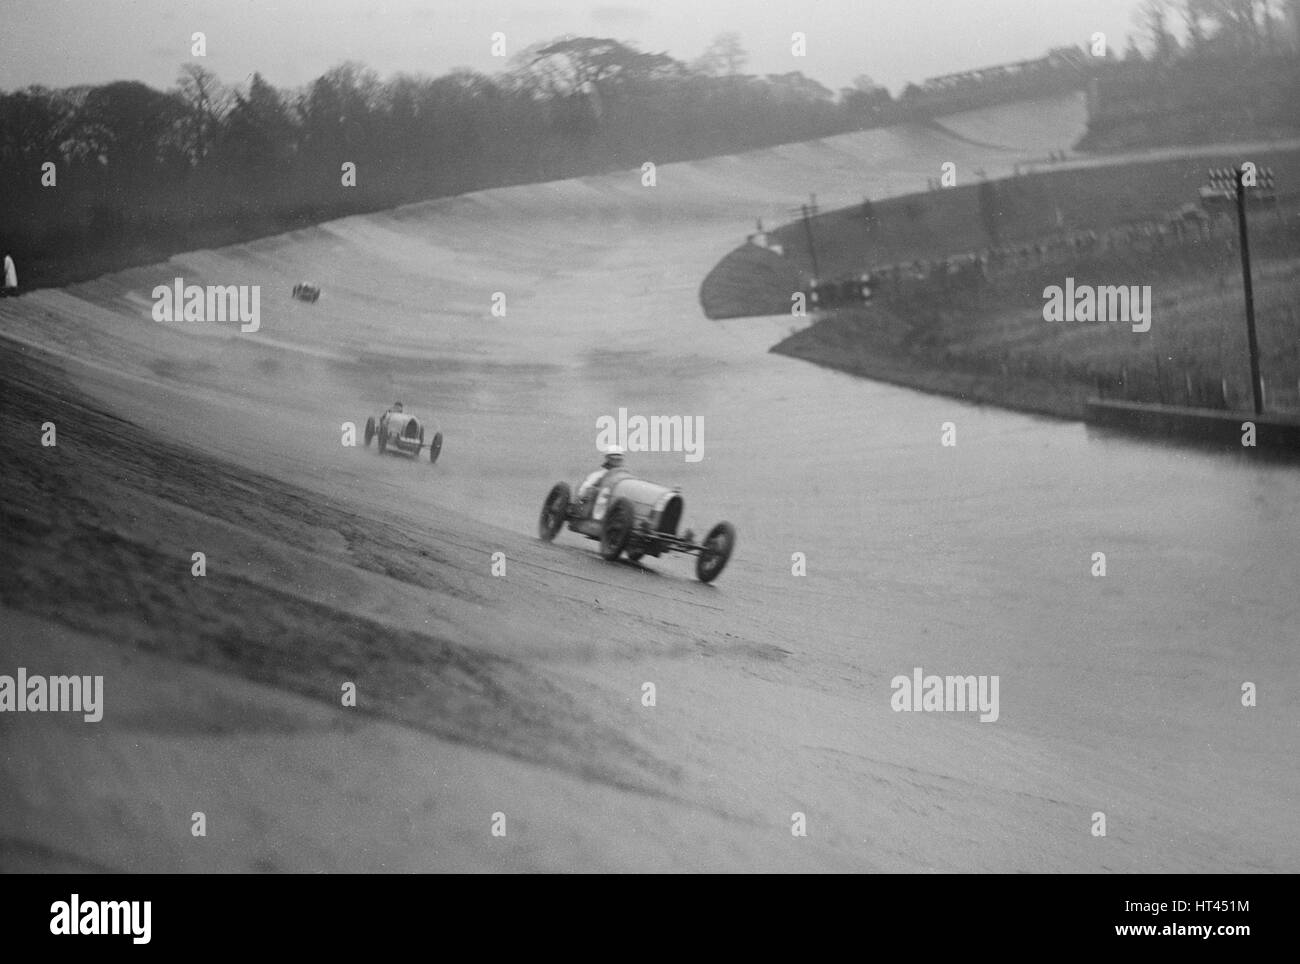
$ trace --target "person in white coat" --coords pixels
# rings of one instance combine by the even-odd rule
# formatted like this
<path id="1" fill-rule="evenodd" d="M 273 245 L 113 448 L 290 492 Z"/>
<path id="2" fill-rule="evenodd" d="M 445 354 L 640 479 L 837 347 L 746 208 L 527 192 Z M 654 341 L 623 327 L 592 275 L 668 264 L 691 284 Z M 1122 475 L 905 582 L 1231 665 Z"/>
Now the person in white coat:
<path id="1" fill-rule="evenodd" d="M 18 293 L 18 284 L 14 262 L 11 256 L 7 252 L 4 257 L 3 266 L 3 292 L 4 296 L 16 296 Z"/>

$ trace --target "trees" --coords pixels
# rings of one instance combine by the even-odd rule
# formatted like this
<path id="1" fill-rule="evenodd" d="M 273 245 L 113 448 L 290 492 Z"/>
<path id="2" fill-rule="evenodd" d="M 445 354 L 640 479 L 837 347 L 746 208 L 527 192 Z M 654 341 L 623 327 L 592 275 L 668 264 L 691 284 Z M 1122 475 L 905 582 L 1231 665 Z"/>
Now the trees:
<path id="1" fill-rule="evenodd" d="M 1183 23 L 1187 39 L 1187 48 L 1190 53 L 1197 54 L 1202 52 L 1205 45 L 1207 30 L 1205 0 L 1179 0 L 1178 10 Z"/>
<path id="2" fill-rule="evenodd" d="M 381 84 L 376 73 L 358 63 L 349 61 L 333 67 L 311 84 L 306 95 L 299 102 L 304 148 L 322 158 L 331 157 L 341 150 L 356 156 L 373 145 L 374 121 L 381 99 Z"/>
<path id="3" fill-rule="evenodd" d="M 257 173 L 263 173 L 284 165 L 295 153 L 295 129 L 288 110 L 281 96 L 258 72 L 251 79 L 247 94 L 235 93 L 235 105 L 227 114 L 220 135 L 220 156 L 224 165 Z"/>
<path id="4" fill-rule="evenodd" d="M 1173 10 L 1173 0 L 1144 0 L 1134 13 L 1137 24 L 1145 33 L 1150 45 L 1151 61 L 1158 65 L 1165 65 L 1177 58 L 1179 51 L 1179 43 L 1170 30 L 1170 20 Z"/>
<path id="5" fill-rule="evenodd" d="M 712 77 L 737 75 L 748 61 L 748 55 L 741 44 L 741 34 L 733 31 L 717 34 L 699 58 L 691 64 L 693 70 Z"/>
<path id="6" fill-rule="evenodd" d="M 510 79 L 515 90 L 531 100 L 544 102 L 554 130 L 574 143 L 590 144 L 600 131 L 606 113 L 651 90 L 665 91 L 667 87 L 687 76 L 686 66 L 663 53 L 646 53 L 629 44 L 607 38 L 571 37 L 528 47 L 516 56 Z"/>
<path id="7" fill-rule="evenodd" d="M 124 81 L 91 88 L 77 113 L 73 136 L 97 144 L 99 156 L 114 180 L 140 182 L 155 178 L 162 168 L 172 167 L 183 161 L 184 155 L 177 133 L 178 126 L 185 113 L 184 105 L 177 95 L 157 91 L 140 82 Z"/>
<path id="8" fill-rule="evenodd" d="M 20 182 L 19 169 L 30 170 L 47 160 L 80 158 L 73 137 L 76 110 L 69 97 L 62 92 L 35 86 L 7 94 L 0 94 L 0 170 L 14 173 L 5 178 L 6 183 L 13 184 Z"/>
<path id="9" fill-rule="evenodd" d="M 1297 38 L 1287 38 L 1286 32 L 1300 22 L 1300 2 L 1296 0 L 1144 0 L 1133 13 L 1133 20 L 1148 48 L 1151 62 L 1163 66 L 1183 57 L 1206 57 L 1222 59 L 1247 59 L 1295 48 Z M 1185 41 L 1182 46 L 1174 35 L 1172 25 L 1176 16 L 1181 23 Z M 1288 17 L 1295 18 L 1288 28 Z"/>
<path id="10" fill-rule="evenodd" d="M 179 98 L 185 104 L 180 123 L 181 147 L 191 166 L 196 166 L 206 158 L 215 144 L 219 129 L 233 98 L 230 92 L 211 71 L 192 62 L 181 67 L 177 82 Z"/>
<path id="11" fill-rule="evenodd" d="M 1281 27 L 1289 15 L 1300 22 L 1300 8 L 1294 0 L 1179 0 L 1178 7 L 1187 34 L 1189 50 L 1196 54 L 1223 57 L 1251 57 L 1273 52 L 1285 44 L 1280 35 Z"/>
<path id="12" fill-rule="evenodd" d="M 515 75 L 525 87 L 542 96 L 565 97 L 580 93 L 608 96 L 620 87 L 642 82 L 680 76 L 684 73 L 684 65 L 665 54 L 643 53 L 631 45 L 607 38 L 567 37 L 558 41 L 532 46 L 517 56 Z"/>
<path id="13" fill-rule="evenodd" d="M 30 249 L 43 237 L 49 249 L 85 247 L 125 259 L 135 243 L 194 245 L 282 230 L 339 215 L 520 181 L 568 177 L 656 162 L 698 158 L 844 132 L 887 117 L 890 95 L 864 75 L 839 96 L 798 71 L 761 77 L 742 74 L 747 58 L 736 32 L 717 35 L 695 67 L 614 39 L 568 36 L 521 51 L 507 72 L 491 77 L 462 68 L 436 78 L 401 74 L 383 81 L 360 63 L 341 63 L 296 92 L 278 90 L 258 72 L 245 85 L 227 87 L 213 73 L 191 62 L 180 68 L 173 89 L 163 92 L 132 82 L 54 91 L 36 88 L 0 95 L 0 178 L 17 188 L 6 211 L 6 230 L 21 231 Z M 58 160 L 59 191 L 40 190 L 41 164 Z M 356 181 L 343 184 L 341 164 L 356 163 Z"/>
<path id="14" fill-rule="evenodd" d="M 868 75 L 862 74 L 854 78 L 852 87 L 842 89 L 840 93 L 840 101 L 844 108 L 852 114 L 859 116 L 876 116 L 892 101 L 887 89 L 879 85 Z"/>
<path id="15" fill-rule="evenodd" d="M 1268 17 L 1269 0 L 1204 0 L 1206 13 L 1215 26 L 1215 38 L 1233 54 L 1252 56 L 1260 52 L 1262 45 L 1261 16 Z"/>

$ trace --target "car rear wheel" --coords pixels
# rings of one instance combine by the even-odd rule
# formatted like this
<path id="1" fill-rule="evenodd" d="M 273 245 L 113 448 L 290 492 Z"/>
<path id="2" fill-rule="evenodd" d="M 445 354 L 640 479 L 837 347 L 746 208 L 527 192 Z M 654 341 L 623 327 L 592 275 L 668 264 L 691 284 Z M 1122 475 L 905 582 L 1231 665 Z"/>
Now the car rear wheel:
<path id="1" fill-rule="evenodd" d="M 367 418 L 364 434 L 365 446 L 368 448 L 376 432 L 374 416 Z"/>
<path id="2" fill-rule="evenodd" d="M 387 446 L 387 432 L 386 428 L 381 426 L 380 430 L 378 432 L 378 437 L 377 444 L 379 453 L 383 454 L 386 450 Z"/>
<path id="3" fill-rule="evenodd" d="M 601 535 L 600 548 L 602 557 L 613 562 L 621 555 L 629 540 L 634 525 L 634 509 L 629 501 L 621 498 L 616 500 L 606 515 Z"/>
<path id="4" fill-rule="evenodd" d="M 436 463 L 440 454 L 443 442 L 443 437 L 441 432 L 436 432 L 429 446 L 429 460 L 431 464 Z"/>
<path id="5" fill-rule="evenodd" d="M 701 582 L 708 583 L 714 580 L 724 569 L 729 559 L 735 544 L 735 529 L 730 523 L 720 522 L 710 531 L 703 543 L 703 548 L 698 555 L 696 563 L 696 575 Z"/>
<path id="6" fill-rule="evenodd" d="M 546 541 L 552 541 L 562 527 L 570 500 L 570 488 L 565 482 L 555 484 L 544 502 L 539 521 L 539 536 Z"/>

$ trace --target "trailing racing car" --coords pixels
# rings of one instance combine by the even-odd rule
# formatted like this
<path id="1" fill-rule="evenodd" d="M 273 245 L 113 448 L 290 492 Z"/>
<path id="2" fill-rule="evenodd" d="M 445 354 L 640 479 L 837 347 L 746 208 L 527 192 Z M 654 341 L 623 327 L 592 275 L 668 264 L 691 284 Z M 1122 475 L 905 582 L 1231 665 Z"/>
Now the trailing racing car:
<path id="1" fill-rule="evenodd" d="M 300 282 L 293 287 L 293 296 L 295 299 L 312 303 L 316 302 L 320 295 L 320 289 L 316 284 L 309 282 Z"/>
<path id="2" fill-rule="evenodd" d="M 736 537 L 734 526 L 727 522 L 718 522 L 699 543 L 690 529 L 677 535 L 685 503 L 679 490 L 638 478 L 620 468 L 607 471 L 589 497 L 575 501 L 568 483 L 559 482 L 552 488 L 543 505 L 539 521 L 539 536 L 546 541 L 552 541 L 566 521 L 570 530 L 599 542 L 601 555 L 612 562 L 625 552 L 628 559 L 634 562 L 645 556 L 657 557 L 668 552 L 696 554 L 696 578 L 705 583 L 712 582 L 722 571 L 731 556 Z"/>
<path id="3" fill-rule="evenodd" d="M 431 437 L 426 445 L 426 426 L 412 414 L 404 413 L 402 403 L 397 402 L 377 418 L 371 417 L 367 418 L 364 435 L 365 444 L 368 448 L 372 440 L 377 438 L 378 453 L 382 454 L 391 448 L 401 453 L 418 457 L 420 452 L 427 447 L 430 463 L 436 463 L 442 447 L 443 439 L 442 432 L 434 428 Z"/>

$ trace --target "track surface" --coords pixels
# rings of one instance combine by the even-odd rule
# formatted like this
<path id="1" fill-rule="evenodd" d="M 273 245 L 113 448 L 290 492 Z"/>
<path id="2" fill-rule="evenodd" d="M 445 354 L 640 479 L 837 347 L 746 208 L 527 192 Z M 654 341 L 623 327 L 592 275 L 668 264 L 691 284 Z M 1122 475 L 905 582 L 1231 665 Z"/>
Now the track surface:
<path id="1" fill-rule="evenodd" d="M 1251 459 L 1160 448 L 870 383 L 766 353 L 791 319 L 705 323 L 695 300 L 700 278 L 754 217 L 774 218 L 814 189 L 824 206 L 919 189 L 948 160 L 995 175 L 1078 136 L 1077 100 L 943 122 L 947 126 L 879 131 L 659 169 L 657 188 L 642 188 L 638 172 L 492 191 L 361 217 L 0 303 L 0 329 L 30 352 L 12 371 L 11 431 L 37 438 L 45 356 L 57 359 L 58 461 L 32 447 L 6 482 L 7 500 L 34 533 L 21 566 L 65 579 L 74 596 L 56 606 L 24 601 L 3 609 L 4 671 L 106 673 L 105 722 L 4 715 L 0 856 L 10 869 L 305 870 L 804 870 L 1293 871 L 1300 868 L 1297 655 L 1300 478 Z M 546 546 L 533 535 L 546 489 L 595 466 L 596 418 L 619 411 L 704 417 L 704 460 L 634 453 L 635 471 L 684 488 L 689 526 L 730 519 L 740 532 L 736 556 L 714 587 L 696 584 L 687 557 L 611 566 L 571 533 Z M 150 321 L 150 289 L 180 276 L 192 284 L 262 284 L 262 331 Z M 437 467 L 339 445 L 341 422 L 361 424 L 395 398 L 438 419 L 447 439 Z M 891 678 L 924 672 L 1000 676 L 1000 717 L 891 711 Z M 95 539 L 61 543 L 56 495 L 95 517 Z M 323 286 L 317 305 L 293 303 L 287 291 L 305 277 Z M 208 552 L 211 582 L 198 587 L 187 571 L 192 550 Z M 337 708 L 339 681 L 358 681 L 360 710 Z M 129 586 L 94 590 L 108 560 Z M 1260 706 L 1240 707 L 1242 682 L 1259 685 Z M 208 814 L 209 838 L 189 835 L 194 810 Z M 792 812 L 808 815 L 808 838 L 791 837 Z M 941 423 L 956 423 L 957 447 L 940 447 Z M 492 813 L 506 813 L 507 837 L 490 836 Z M 1107 837 L 1090 835 L 1094 811 L 1107 813 Z M 1096 551 L 1107 553 L 1108 576 L 1089 575 Z M 495 291 L 507 297 L 506 318 L 488 312 Z M 792 553 L 806 554 L 807 576 L 791 576 Z M 657 686 L 657 706 L 640 705 L 645 681 Z M 491 576 L 492 553 L 505 553 L 506 576 Z"/>

